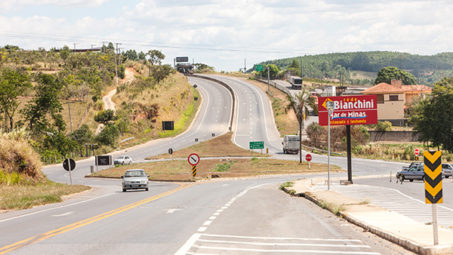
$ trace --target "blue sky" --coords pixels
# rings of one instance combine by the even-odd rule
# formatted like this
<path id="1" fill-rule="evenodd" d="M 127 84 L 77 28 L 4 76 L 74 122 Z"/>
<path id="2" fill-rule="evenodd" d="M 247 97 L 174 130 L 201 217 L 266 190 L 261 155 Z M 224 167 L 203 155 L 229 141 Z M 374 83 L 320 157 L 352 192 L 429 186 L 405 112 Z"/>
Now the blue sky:
<path id="1" fill-rule="evenodd" d="M 235 71 L 243 67 L 245 58 L 249 69 L 254 63 L 271 59 L 322 53 L 378 50 L 399 51 L 425 55 L 429 55 L 453 50 L 453 1 L 409 0 L 396 1 L 386 0 L 367 1 L 363 0 L 298 0 L 294 1 L 274 0 L 193 0 L 189 1 L 169 0 L 28 0 L 0 0 L 0 45 L 13 44 L 25 49 L 61 47 L 65 45 L 73 47 L 75 42 L 77 48 L 88 48 L 92 45 L 99 46 L 105 41 L 118 42 L 123 49 L 133 49 L 147 51 L 151 49 L 160 49 L 167 57 L 164 63 L 172 63 L 175 56 L 187 56 L 192 60 L 214 66 L 217 70 Z"/>

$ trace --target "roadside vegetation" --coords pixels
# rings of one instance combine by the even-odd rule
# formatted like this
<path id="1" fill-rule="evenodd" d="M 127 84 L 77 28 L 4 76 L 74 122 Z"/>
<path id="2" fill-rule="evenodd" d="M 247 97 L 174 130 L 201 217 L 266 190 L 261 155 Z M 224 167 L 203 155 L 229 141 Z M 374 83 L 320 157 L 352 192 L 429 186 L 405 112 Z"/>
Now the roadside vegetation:
<path id="1" fill-rule="evenodd" d="M 26 131 L 21 130 L 8 133 L 4 133 L 0 132 L 0 210 L 19 209 L 24 209 L 39 205 L 58 202 L 62 202 L 62 196 L 80 192 L 91 188 L 80 185 L 69 185 L 53 183 L 44 176 L 41 171 L 42 164 L 39 156 L 30 145 L 28 142 L 29 136 Z"/>

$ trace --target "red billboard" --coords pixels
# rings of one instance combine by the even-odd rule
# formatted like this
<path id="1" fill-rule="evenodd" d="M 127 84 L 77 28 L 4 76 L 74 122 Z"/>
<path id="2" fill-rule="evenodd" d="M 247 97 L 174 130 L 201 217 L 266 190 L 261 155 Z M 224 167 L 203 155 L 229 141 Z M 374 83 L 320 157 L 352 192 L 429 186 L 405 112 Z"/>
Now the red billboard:
<path id="1" fill-rule="evenodd" d="M 354 96 L 343 96 L 321 97 L 318 98 L 319 125 L 323 126 L 328 126 L 328 117 L 327 102 L 332 100 L 334 107 L 333 114 L 330 119 L 330 125 L 358 125 L 377 124 L 377 95 L 356 95 Z"/>

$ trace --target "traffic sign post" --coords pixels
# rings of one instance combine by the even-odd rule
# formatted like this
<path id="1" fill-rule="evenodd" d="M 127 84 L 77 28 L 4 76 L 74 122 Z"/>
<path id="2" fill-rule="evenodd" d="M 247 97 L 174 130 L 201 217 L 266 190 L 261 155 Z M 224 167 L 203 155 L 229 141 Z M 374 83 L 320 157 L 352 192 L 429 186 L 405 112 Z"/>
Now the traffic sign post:
<path id="1" fill-rule="evenodd" d="M 70 181 L 70 185 L 72 185 L 72 173 L 71 173 L 75 168 L 76 164 L 74 160 L 69 158 L 68 158 L 63 161 L 63 167 L 65 170 L 69 172 Z"/>
<path id="2" fill-rule="evenodd" d="M 173 149 L 171 147 L 170 149 L 169 147 L 168 152 L 170 155 L 170 159 L 172 160 Z"/>
<path id="3" fill-rule="evenodd" d="M 309 170 L 310 168 L 311 170 L 310 162 L 312 159 L 312 158 L 311 154 L 307 154 L 305 158 L 308 163 Z"/>
<path id="4" fill-rule="evenodd" d="M 443 203 L 442 186 L 442 174 L 441 155 L 441 151 L 424 151 L 423 155 L 424 157 L 424 166 L 425 200 L 425 204 L 432 204 L 432 220 L 434 240 L 434 245 L 438 245 L 438 235 L 437 212 L 437 203 Z"/>
<path id="5" fill-rule="evenodd" d="M 197 170 L 196 168 L 200 161 L 200 156 L 195 153 L 191 153 L 188 157 L 188 162 L 192 167 L 192 176 L 196 178 Z"/>
<path id="6" fill-rule="evenodd" d="M 264 141 L 251 141 L 253 142 L 249 142 L 249 148 L 252 149 L 264 149 Z"/>
<path id="7" fill-rule="evenodd" d="M 263 71 L 264 70 L 263 65 L 255 65 L 255 71 Z"/>

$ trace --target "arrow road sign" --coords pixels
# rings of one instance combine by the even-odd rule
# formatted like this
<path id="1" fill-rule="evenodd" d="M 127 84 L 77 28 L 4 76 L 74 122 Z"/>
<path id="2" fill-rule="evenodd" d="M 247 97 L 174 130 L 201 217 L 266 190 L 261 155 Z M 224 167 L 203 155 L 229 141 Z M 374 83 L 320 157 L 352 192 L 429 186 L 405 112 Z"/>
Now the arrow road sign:
<path id="1" fill-rule="evenodd" d="M 442 178 L 441 155 L 441 151 L 424 151 L 423 156 L 424 154 L 424 166 L 425 178 L 424 176 L 425 184 L 425 202 L 428 204 L 432 204 L 443 203 L 442 188 Z"/>
<path id="2" fill-rule="evenodd" d="M 193 153 L 189 155 L 188 158 L 188 162 L 190 165 L 195 166 L 199 163 L 200 159 L 200 157 L 195 153 Z"/>

